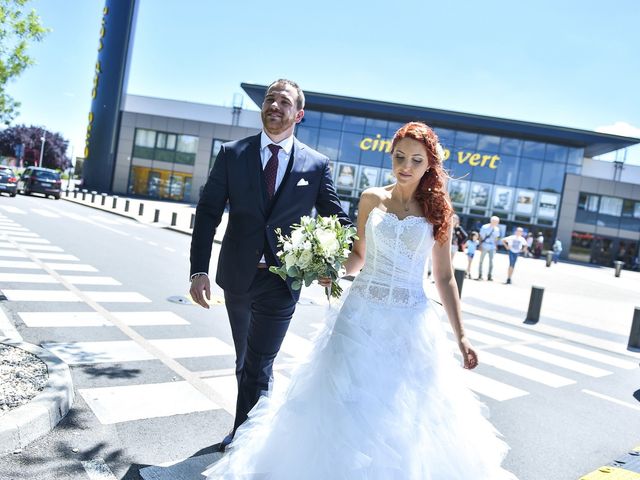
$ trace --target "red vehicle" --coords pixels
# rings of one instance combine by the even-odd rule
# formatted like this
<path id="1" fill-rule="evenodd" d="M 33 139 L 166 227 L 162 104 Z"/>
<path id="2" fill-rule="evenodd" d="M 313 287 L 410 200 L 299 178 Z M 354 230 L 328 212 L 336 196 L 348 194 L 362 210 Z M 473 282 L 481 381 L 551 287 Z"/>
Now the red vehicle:
<path id="1" fill-rule="evenodd" d="M 8 193 L 11 197 L 15 197 L 17 192 L 17 185 L 18 179 L 13 170 L 9 167 L 0 164 L 0 193 L 4 192 Z"/>
<path id="2" fill-rule="evenodd" d="M 18 189 L 22 194 L 27 195 L 34 193 L 40 193 L 46 196 L 52 196 L 56 199 L 60 199 L 61 193 L 61 180 L 60 175 L 57 171 L 50 169 L 38 167 L 28 167 L 23 173 L 18 182 Z"/>

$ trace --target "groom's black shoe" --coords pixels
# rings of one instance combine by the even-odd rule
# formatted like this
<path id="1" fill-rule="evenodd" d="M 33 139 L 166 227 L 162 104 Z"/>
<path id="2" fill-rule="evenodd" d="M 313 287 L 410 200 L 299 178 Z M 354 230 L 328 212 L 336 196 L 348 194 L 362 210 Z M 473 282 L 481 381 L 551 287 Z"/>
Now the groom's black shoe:
<path id="1" fill-rule="evenodd" d="M 220 443 L 215 445 L 214 448 L 219 452 L 223 452 L 225 451 L 227 446 L 232 442 L 233 438 L 233 432 L 230 432 L 230 433 L 226 435 L 222 441 Z"/>

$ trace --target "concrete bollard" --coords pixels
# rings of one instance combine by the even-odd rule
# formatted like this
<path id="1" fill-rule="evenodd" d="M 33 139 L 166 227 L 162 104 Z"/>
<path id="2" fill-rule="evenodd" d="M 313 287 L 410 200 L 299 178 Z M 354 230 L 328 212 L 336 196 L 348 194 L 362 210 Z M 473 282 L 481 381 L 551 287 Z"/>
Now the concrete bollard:
<path id="1" fill-rule="evenodd" d="M 462 269 L 457 269 L 457 267 L 454 271 L 454 275 L 458 290 L 459 297 L 461 297 L 461 295 L 464 279 L 466 275 L 466 270 Z"/>
<path id="2" fill-rule="evenodd" d="M 172 212 L 171 226 L 176 226 L 177 222 L 177 212 Z"/>
<path id="3" fill-rule="evenodd" d="M 117 201 L 119 197 L 118 196 L 114 196 L 112 202 L 112 209 L 116 209 L 117 205 Z"/>
<path id="4" fill-rule="evenodd" d="M 552 263 L 553 257 L 553 253 L 552 251 L 548 251 L 546 254 L 546 267 L 550 267 Z"/>
<path id="5" fill-rule="evenodd" d="M 540 287 L 532 286 L 529 304 L 526 318 L 524 323 L 536 323 L 539 321 L 540 313 L 544 290 L 544 288 Z"/>
<path id="6" fill-rule="evenodd" d="M 125 202 L 125 206 L 124 210 L 125 212 L 129 212 L 130 206 L 130 200 L 127 199 Z"/>
<path id="7" fill-rule="evenodd" d="M 141 216 L 142 216 L 144 212 L 144 204 L 142 203 L 139 204 L 139 208 L 138 215 Z"/>
<path id="8" fill-rule="evenodd" d="M 155 223 L 159 222 L 160 211 L 159 209 L 155 209 L 154 215 L 154 219 L 153 222 Z"/>
<path id="9" fill-rule="evenodd" d="M 628 348 L 640 348 L 640 307 L 635 307 L 633 319 L 628 344 Z"/>
<path id="10" fill-rule="evenodd" d="M 190 225 L 190 229 L 192 229 L 193 230 L 195 222 L 195 214 L 191 214 Z"/>
<path id="11" fill-rule="evenodd" d="M 614 261 L 614 269 L 615 269 L 614 273 L 616 278 L 620 277 L 621 272 L 623 265 L 624 267 L 624 262 L 620 261 Z"/>
<path id="12" fill-rule="evenodd" d="M 106 202 L 107 195 L 106 193 L 102 193 L 101 195 L 102 197 L 101 202 L 101 206 L 104 206 Z"/>

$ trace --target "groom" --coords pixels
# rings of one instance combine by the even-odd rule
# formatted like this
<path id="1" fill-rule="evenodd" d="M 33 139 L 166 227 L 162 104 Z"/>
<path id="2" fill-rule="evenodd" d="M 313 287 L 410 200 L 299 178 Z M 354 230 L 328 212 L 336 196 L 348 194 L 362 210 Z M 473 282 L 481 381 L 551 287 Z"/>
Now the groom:
<path id="1" fill-rule="evenodd" d="M 268 87 L 261 111 L 263 129 L 260 134 L 223 145 L 215 161 L 197 207 L 191 246 L 191 297 L 201 306 L 208 308 L 205 298 L 210 299 L 210 281 L 208 274 L 213 238 L 227 203 L 229 207 L 229 218 L 217 265 L 216 282 L 224 291 L 225 301 L 235 346 L 238 389 L 234 429 L 220 444 L 221 451 L 230 443 L 236 430 L 245 420 L 262 393 L 268 390 L 273 364 L 291 320 L 300 292 L 292 289 L 290 281 L 285 282 L 279 276 L 269 272 L 268 266 L 278 265 L 275 229 L 280 228 L 285 235 L 289 235 L 292 224 L 299 223 L 301 216 L 309 215 L 314 205 L 321 216 L 337 215 L 343 225 L 351 225 L 350 219 L 342 209 L 331 179 L 328 158 L 298 141 L 293 134 L 295 127 L 304 117 L 304 94 L 295 82 L 279 78 Z"/>

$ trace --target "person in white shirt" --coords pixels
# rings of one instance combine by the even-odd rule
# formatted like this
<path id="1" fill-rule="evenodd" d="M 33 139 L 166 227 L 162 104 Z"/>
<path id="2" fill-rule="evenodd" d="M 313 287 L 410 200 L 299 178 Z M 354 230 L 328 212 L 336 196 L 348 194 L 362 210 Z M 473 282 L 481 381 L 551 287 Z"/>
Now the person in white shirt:
<path id="1" fill-rule="evenodd" d="M 506 284 L 510 284 L 512 283 L 511 279 L 518 256 L 527 246 L 526 238 L 522 236 L 523 228 L 519 227 L 516 230 L 514 235 L 511 235 L 502 239 L 502 242 L 509 255 L 509 263 L 508 276 Z"/>

